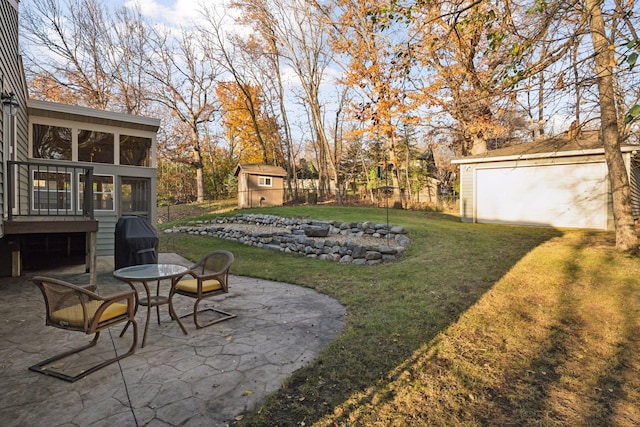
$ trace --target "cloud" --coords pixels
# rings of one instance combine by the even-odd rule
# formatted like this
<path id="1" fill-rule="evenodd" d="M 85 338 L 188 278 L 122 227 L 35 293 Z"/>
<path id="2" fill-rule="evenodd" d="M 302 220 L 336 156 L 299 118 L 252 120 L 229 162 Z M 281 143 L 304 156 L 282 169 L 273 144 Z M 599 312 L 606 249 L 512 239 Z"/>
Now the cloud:
<path id="1" fill-rule="evenodd" d="M 209 8 L 214 7 L 224 10 L 226 6 L 226 0 L 206 0 L 202 1 L 186 0 L 126 0 L 122 3 L 127 7 L 134 7 L 138 5 L 143 15 L 152 21 L 170 26 L 174 26 L 187 25 L 202 18 L 201 10 L 203 5 Z"/>

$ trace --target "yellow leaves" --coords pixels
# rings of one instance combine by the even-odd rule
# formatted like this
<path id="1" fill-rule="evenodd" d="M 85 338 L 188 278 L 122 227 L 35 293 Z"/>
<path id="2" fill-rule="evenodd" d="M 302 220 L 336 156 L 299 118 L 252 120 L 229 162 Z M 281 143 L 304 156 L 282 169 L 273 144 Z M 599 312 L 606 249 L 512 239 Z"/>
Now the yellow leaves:
<path id="1" fill-rule="evenodd" d="M 277 152 L 277 144 L 278 140 L 277 127 L 274 120 L 264 113 L 261 88 L 253 85 L 241 87 L 234 82 L 220 82 L 216 88 L 216 92 L 222 108 L 222 121 L 225 131 L 225 136 L 240 162 L 255 163 L 261 163 L 271 161 L 272 153 Z"/>

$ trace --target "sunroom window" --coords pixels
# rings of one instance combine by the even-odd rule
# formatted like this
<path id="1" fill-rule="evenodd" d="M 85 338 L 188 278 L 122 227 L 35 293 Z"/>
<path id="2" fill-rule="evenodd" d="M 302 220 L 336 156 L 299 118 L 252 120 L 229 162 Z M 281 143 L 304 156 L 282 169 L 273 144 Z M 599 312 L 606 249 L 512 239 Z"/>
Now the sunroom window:
<path id="1" fill-rule="evenodd" d="M 87 162 L 113 164 L 114 162 L 114 135 L 110 133 L 86 130 L 79 129 L 78 132 L 78 161 Z"/>
<path id="2" fill-rule="evenodd" d="M 38 124 L 34 124 L 33 129 L 32 144 L 33 158 L 60 160 L 72 160 L 72 128 Z"/>
<path id="3" fill-rule="evenodd" d="M 114 177 L 110 175 L 97 175 L 93 174 L 93 185 L 92 192 L 93 196 L 94 210 L 113 211 L 114 209 Z M 78 194 L 79 200 L 78 206 L 83 207 L 85 182 L 85 174 L 79 174 L 79 190 Z"/>
<path id="4" fill-rule="evenodd" d="M 123 165 L 150 167 L 151 149 L 152 142 L 151 138 L 140 137 L 125 135 L 120 135 L 120 164 Z"/>

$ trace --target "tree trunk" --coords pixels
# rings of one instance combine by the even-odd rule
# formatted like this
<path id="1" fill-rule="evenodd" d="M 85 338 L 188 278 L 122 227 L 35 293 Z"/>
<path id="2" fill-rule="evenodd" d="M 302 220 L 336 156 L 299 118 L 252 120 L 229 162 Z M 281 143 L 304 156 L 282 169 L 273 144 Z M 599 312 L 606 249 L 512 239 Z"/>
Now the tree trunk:
<path id="1" fill-rule="evenodd" d="M 198 132 L 192 129 L 193 149 L 193 165 L 196 169 L 196 182 L 197 198 L 197 202 L 204 202 L 204 172 L 203 174 L 204 167 L 200 145 Z"/>
<path id="2" fill-rule="evenodd" d="M 616 237 L 616 249 L 620 251 L 632 250 L 638 247 L 638 237 L 635 231 L 633 214 L 632 213 L 629 180 L 621 151 L 613 82 L 613 57 L 610 48 L 611 42 L 607 40 L 602 12 L 599 0 L 586 0 L 590 29 L 595 55 L 595 61 L 601 118 L 601 137 L 604 144 L 605 158 L 608 168 L 612 194 Z"/>

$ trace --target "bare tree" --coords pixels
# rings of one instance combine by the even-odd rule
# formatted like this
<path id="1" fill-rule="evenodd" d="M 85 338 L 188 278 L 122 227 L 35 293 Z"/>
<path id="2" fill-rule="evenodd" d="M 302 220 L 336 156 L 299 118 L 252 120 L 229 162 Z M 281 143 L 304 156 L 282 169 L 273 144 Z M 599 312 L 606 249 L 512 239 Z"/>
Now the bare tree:
<path id="1" fill-rule="evenodd" d="M 113 110 L 131 114 L 140 114 L 151 107 L 147 95 L 143 59 L 148 48 L 150 35 L 139 10 L 123 7 L 115 11 L 110 9 L 101 0 L 35 0 L 27 5 L 27 13 L 23 14 L 24 37 L 28 40 L 31 48 L 25 52 L 27 73 L 34 84 L 30 85 L 31 95 L 36 98 L 68 103 L 74 103 L 96 108 Z"/>
<path id="2" fill-rule="evenodd" d="M 171 147 L 166 147 L 173 160 L 187 163 L 194 167 L 196 172 L 197 201 L 204 201 L 204 174 L 203 151 L 207 146 L 204 142 L 208 129 L 216 118 L 215 95 L 215 85 L 220 71 L 217 65 L 205 51 L 197 34 L 184 30 L 176 40 L 169 32 L 153 31 L 152 48 L 146 61 L 146 73 L 152 78 L 150 91 L 154 100 L 167 108 L 183 126 L 179 128 L 188 129 L 188 137 L 177 138 Z"/>
<path id="3" fill-rule="evenodd" d="M 244 0 L 233 3 L 245 13 L 244 21 L 251 23 L 256 32 L 262 39 L 266 54 L 272 58 L 279 81 L 279 91 L 282 87 L 281 78 L 281 68 L 288 65 L 297 76 L 301 93 L 300 98 L 308 116 L 309 126 L 312 132 L 317 155 L 317 164 L 319 168 L 320 188 L 322 195 L 329 192 L 328 178 L 337 181 L 338 174 L 335 159 L 330 146 L 325 120 L 323 103 L 321 99 L 321 90 L 326 68 L 331 61 L 327 29 L 313 8 L 309 8 L 307 3 L 303 1 L 283 2 L 279 0 Z M 281 96 L 281 106 L 284 107 L 284 96 Z M 283 117 L 287 117 L 285 108 Z M 288 129 L 288 119 L 285 123 Z M 292 158 L 290 163 L 295 164 Z"/>
<path id="4" fill-rule="evenodd" d="M 244 93 L 243 101 L 250 118 L 256 140 L 260 147 L 264 163 L 269 163 L 267 154 L 269 150 L 268 145 L 263 136 L 263 132 L 260 126 L 259 109 L 255 102 L 253 90 L 257 85 L 255 80 L 251 74 L 249 65 L 250 61 L 245 52 L 232 42 L 233 35 L 229 36 L 223 29 L 223 25 L 228 17 L 220 16 L 214 9 L 204 9 L 203 13 L 206 23 L 198 27 L 199 36 L 206 45 L 205 49 L 211 61 L 215 61 L 220 68 L 231 77 L 237 86 Z"/>
<path id="5" fill-rule="evenodd" d="M 110 14 L 98 0 L 68 0 L 63 3 L 58 0 L 33 0 L 24 14 L 22 23 L 24 30 L 23 37 L 29 41 L 34 48 L 26 57 L 27 70 L 31 77 L 38 76 L 68 89 L 67 93 L 73 95 L 73 99 L 67 100 L 91 107 L 106 109 L 110 102 L 112 94 L 112 73 L 108 66 L 105 37 L 109 27 Z"/>
<path id="6" fill-rule="evenodd" d="M 106 48 L 106 57 L 114 84 L 117 89 L 117 97 L 111 102 L 119 106 L 119 110 L 129 114 L 134 114 L 138 115 L 149 112 L 152 107 L 149 97 L 149 86 L 148 77 L 145 71 L 145 60 L 151 47 L 153 35 L 149 29 L 149 24 L 143 19 L 139 8 L 132 8 L 123 7 L 114 13 L 112 30 L 105 32 Z"/>

